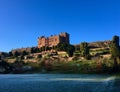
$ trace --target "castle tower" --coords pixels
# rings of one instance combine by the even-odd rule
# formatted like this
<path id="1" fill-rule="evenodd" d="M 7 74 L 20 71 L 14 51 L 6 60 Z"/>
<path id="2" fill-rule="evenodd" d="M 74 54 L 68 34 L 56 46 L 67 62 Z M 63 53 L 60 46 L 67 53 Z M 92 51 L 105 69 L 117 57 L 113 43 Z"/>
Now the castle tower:
<path id="1" fill-rule="evenodd" d="M 69 41 L 69 34 L 65 32 L 64 33 L 60 33 L 61 41 L 62 42 L 69 43 L 67 44 L 71 43 Z"/>
<path id="2" fill-rule="evenodd" d="M 38 48 L 45 46 L 48 46 L 48 38 L 47 38 L 43 36 L 42 36 L 38 38 Z"/>

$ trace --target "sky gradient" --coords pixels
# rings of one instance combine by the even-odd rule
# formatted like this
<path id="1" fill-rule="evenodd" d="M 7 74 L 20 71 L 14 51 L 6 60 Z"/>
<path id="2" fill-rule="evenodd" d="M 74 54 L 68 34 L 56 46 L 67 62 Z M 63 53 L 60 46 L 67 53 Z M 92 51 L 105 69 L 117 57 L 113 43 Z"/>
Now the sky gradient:
<path id="1" fill-rule="evenodd" d="M 49 36 L 52 34 L 58 34 L 61 32 L 68 32 L 70 35 L 70 40 L 71 44 L 76 44 L 80 43 L 84 41 L 89 42 L 100 41 L 107 40 L 111 40 L 112 36 L 116 35 L 120 36 L 120 0 L 0 0 L 0 51 L 9 51 L 16 48 L 26 47 L 37 46 L 37 38 L 42 35 Z"/>

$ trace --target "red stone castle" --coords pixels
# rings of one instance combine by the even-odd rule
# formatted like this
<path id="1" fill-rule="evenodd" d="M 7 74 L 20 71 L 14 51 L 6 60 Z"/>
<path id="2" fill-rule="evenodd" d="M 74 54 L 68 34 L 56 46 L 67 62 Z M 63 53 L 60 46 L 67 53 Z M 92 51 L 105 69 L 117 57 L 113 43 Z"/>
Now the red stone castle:
<path id="1" fill-rule="evenodd" d="M 50 37 L 46 37 L 44 36 L 38 37 L 38 48 L 40 48 L 44 46 L 46 47 L 46 46 L 50 47 L 55 46 L 62 42 L 68 43 L 69 45 L 69 34 L 65 32 L 63 33 L 58 34 L 60 35 L 53 35 L 55 36 L 51 35 Z"/>

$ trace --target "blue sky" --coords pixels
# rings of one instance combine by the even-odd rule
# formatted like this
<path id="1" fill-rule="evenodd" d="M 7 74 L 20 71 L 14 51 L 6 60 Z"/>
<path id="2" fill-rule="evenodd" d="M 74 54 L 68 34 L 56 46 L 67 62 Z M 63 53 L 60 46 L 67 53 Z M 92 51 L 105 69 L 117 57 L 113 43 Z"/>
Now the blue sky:
<path id="1" fill-rule="evenodd" d="M 25 47 L 37 46 L 37 38 L 42 35 L 49 36 L 52 34 L 58 34 L 61 32 L 68 32 L 70 35 L 70 40 L 71 44 L 76 44 L 80 43 L 84 41 L 89 42 L 108 40 L 112 39 L 112 35 L 116 35 L 120 36 L 120 0 L 0 0 L 0 51 L 10 51 L 11 49 Z"/>

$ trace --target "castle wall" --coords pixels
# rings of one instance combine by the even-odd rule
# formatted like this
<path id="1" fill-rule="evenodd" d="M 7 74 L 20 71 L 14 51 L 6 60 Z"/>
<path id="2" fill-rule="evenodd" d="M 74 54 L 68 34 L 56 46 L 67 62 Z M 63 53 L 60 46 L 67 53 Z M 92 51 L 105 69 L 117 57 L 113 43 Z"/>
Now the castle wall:
<path id="1" fill-rule="evenodd" d="M 62 33 L 58 35 L 51 36 L 47 38 L 43 36 L 39 37 L 38 40 L 38 48 L 45 46 L 46 46 L 50 47 L 55 46 L 61 42 L 64 42 L 69 43 L 69 34 L 67 33 Z"/>
<path id="2" fill-rule="evenodd" d="M 51 36 L 53 37 L 49 37 L 49 41 L 48 44 L 49 42 L 49 47 L 56 46 L 59 42 L 60 44 L 60 36 Z"/>

